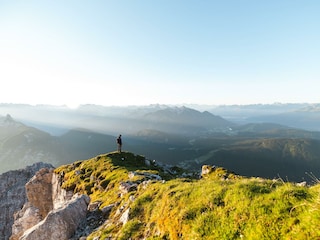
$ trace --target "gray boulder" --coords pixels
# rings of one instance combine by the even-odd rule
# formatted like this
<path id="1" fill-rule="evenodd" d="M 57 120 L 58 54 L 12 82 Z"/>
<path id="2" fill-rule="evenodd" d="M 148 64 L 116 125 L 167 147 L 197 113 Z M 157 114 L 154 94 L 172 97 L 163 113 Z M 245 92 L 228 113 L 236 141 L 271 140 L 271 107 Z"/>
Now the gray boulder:
<path id="1" fill-rule="evenodd" d="M 87 209 L 90 199 L 87 195 L 74 195 L 74 197 L 62 207 L 49 212 L 45 219 L 33 227 L 27 230 L 19 240 L 35 240 L 33 239 L 42 240 L 55 240 L 57 239 L 62 240 L 66 240 L 73 236 L 76 230 L 84 219 L 86 219 Z"/>

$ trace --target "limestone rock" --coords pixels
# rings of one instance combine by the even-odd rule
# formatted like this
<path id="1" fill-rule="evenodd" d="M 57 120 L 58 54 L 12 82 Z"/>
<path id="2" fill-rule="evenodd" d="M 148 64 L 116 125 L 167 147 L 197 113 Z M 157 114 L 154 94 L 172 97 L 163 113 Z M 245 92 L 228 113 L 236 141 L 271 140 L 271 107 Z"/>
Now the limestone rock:
<path id="1" fill-rule="evenodd" d="M 14 220 L 14 213 L 21 209 L 26 202 L 27 198 L 25 189 L 25 185 L 30 179 L 39 169 L 44 168 L 50 168 L 54 167 L 50 164 L 42 163 L 36 163 L 32 165 L 20 170 L 16 170 L 7 172 L 0 175 L 0 230 L 0 240 L 8 240 L 11 235 L 12 227 Z"/>
<path id="2" fill-rule="evenodd" d="M 304 187 L 307 186 L 307 182 L 305 181 L 297 183 L 296 182 L 296 186 Z"/>
<path id="3" fill-rule="evenodd" d="M 52 187 L 51 180 L 52 182 L 53 169 L 43 168 L 36 173 L 25 186 L 26 187 L 27 197 L 32 206 L 37 208 L 40 212 L 40 216 L 41 215 L 43 219 L 48 213 L 50 211 L 53 209 L 52 192 Z"/>
<path id="4" fill-rule="evenodd" d="M 128 181 L 124 182 L 121 182 L 119 187 L 119 191 L 120 190 L 122 194 L 125 194 L 132 191 L 136 191 L 138 186 L 138 184 L 134 182 Z"/>
<path id="5" fill-rule="evenodd" d="M 85 240 L 87 236 L 91 234 L 91 233 L 102 225 L 109 216 L 110 213 L 112 209 L 112 206 L 105 207 L 101 210 L 98 208 L 94 208 L 91 204 L 88 206 L 88 210 L 87 214 L 86 219 L 83 220 L 73 236 L 68 240 L 77 240 L 81 239 Z M 94 202 L 93 205 L 97 205 Z"/>
<path id="6" fill-rule="evenodd" d="M 140 176 L 141 177 L 145 180 L 151 179 L 158 180 L 158 181 L 162 180 L 161 176 L 147 172 L 140 172 L 132 171 L 128 173 L 128 176 L 131 180 L 132 179 L 136 176 Z"/>
<path id="7" fill-rule="evenodd" d="M 112 209 L 114 208 L 115 204 L 111 204 L 101 209 L 103 215 L 106 219 L 108 217 Z"/>
<path id="8" fill-rule="evenodd" d="M 30 228 L 39 223 L 42 219 L 39 209 L 34 207 L 29 202 L 24 205 L 24 206 L 22 210 L 21 210 L 15 214 L 15 219 L 14 223 L 12 227 L 12 235 L 9 240 L 18 240 L 25 230 L 29 229 Z"/>
<path id="9" fill-rule="evenodd" d="M 64 206 L 65 202 L 70 201 L 73 196 L 73 192 L 71 191 L 66 191 L 65 189 L 61 188 L 61 186 L 63 182 L 63 180 L 60 175 L 54 174 L 52 176 L 52 199 L 53 209 L 56 209 L 61 207 Z"/>
<path id="10" fill-rule="evenodd" d="M 33 227 L 27 230 L 19 240 L 35 240 L 33 239 L 42 240 L 54 240 L 58 239 L 65 240 L 69 239 L 73 235 L 77 228 L 84 219 L 86 219 L 87 208 L 90 201 L 90 198 L 86 195 L 75 195 L 70 201 L 65 204 L 65 206 L 51 211 L 44 220 L 39 223 Z"/>
<path id="11" fill-rule="evenodd" d="M 21 236 L 29 229 L 41 222 L 47 216 L 50 211 L 65 207 L 66 203 L 69 202 L 73 195 L 73 192 L 68 192 L 61 187 L 62 182 L 58 175 L 54 173 L 52 168 L 43 168 L 38 171 L 25 185 L 28 202 L 24 205 L 23 209 L 15 214 L 15 221 L 12 227 L 12 235 L 9 240 L 17 240 Z"/>
<path id="12" fill-rule="evenodd" d="M 119 223 L 120 221 L 123 225 L 127 223 L 129 219 L 129 215 L 130 209 L 129 207 L 128 209 L 124 211 L 119 220 Z"/>
<path id="13" fill-rule="evenodd" d="M 215 166 L 205 165 L 202 166 L 201 176 L 206 175 L 214 171 L 215 170 Z"/>
<path id="14" fill-rule="evenodd" d="M 90 203 L 88 207 L 88 211 L 94 211 L 98 209 L 99 209 L 99 208 L 102 203 L 102 201 L 97 201 Z"/>

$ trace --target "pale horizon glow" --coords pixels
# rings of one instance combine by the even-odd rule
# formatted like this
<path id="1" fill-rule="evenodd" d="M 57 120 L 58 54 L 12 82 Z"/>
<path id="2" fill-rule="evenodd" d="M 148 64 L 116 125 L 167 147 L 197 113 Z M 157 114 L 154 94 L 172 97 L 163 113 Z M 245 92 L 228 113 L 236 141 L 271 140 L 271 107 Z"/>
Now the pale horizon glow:
<path id="1" fill-rule="evenodd" d="M 243 104 L 300 103 L 320 103 L 319 93 L 320 85 L 320 13 L 320 2 L 314 0 L 298 1 L 286 0 L 256 1 L 252 0 L 210 1 L 143 1 L 114 0 L 108 1 L 46 1 L 0 1 L 0 103 L 8 103 L 66 105 L 72 108 L 82 104 L 112 105 L 187 104 L 221 105 Z"/>

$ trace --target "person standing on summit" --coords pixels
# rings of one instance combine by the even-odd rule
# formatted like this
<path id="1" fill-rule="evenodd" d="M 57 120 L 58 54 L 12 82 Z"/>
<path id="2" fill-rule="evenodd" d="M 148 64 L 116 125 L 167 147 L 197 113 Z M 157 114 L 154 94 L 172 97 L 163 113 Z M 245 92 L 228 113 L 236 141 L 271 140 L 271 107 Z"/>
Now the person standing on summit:
<path id="1" fill-rule="evenodd" d="M 119 154 L 120 152 L 121 154 L 122 142 L 121 134 L 120 134 L 117 139 L 118 150 Z"/>

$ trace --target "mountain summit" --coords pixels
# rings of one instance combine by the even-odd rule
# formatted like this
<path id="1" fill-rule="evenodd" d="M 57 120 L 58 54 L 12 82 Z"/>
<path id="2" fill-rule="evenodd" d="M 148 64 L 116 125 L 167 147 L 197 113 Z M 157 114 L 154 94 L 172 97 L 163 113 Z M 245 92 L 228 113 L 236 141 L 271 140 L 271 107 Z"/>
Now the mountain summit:
<path id="1" fill-rule="evenodd" d="M 23 126 L 23 124 L 15 121 L 11 116 L 12 115 L 8 114 L 4 117 L 0 117 L 0 127 L 8 126 L 12 126 L 19 127 Z"/>
<path id="2" fill-rule="evenodd" d="M 198 174 L 187 173 L 182 169 L 160 164 L 129 152 L 111 153 L 99 155 L 91 159 L 79 161 L 50 170 L 41 169 L 26 185 L 27 189 L 28 201 L 20 212 L 16 216 L 13 231 L 15 237 L 20 236 L 23 240 L 84 239 L 92 240 L 97 239 L 170 239 L 175 240 L 188 239 L 318 239 L 320 232 L 318 227 L 320 223 L 319 204 L 319 184 L 309 186 L 276 180 L 271 180 L 259 178 L 248 178 L 238 175 L 220 167 L 207 165 L 202 167 L 201 179 Z M 50 207 L 45 203 L 41 204 L 40 197 L 51 201 Z M 41 193 L 37 193 L 37 189 L 44 189 Z M 46 211 L 42 210 L 44 206 L 48 207 Z M 37 217 L 33 218 L 32 212 Z"/>

